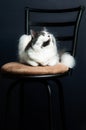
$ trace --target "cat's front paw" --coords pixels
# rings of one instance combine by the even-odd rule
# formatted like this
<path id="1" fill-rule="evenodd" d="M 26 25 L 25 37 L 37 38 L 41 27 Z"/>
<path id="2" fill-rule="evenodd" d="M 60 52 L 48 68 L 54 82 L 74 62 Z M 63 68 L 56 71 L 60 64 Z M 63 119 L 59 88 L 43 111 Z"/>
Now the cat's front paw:
<path id="1" fill-rule="evenodd" d="M 51 66 L 57 65 L 59 63 L 59 59 L 56 55 L 55 57 L 53 57 L 49 60 L 48 65 Z"/>
<path id="2" fill-rule="evenodd" d="M 33 66 L 38 66 L 39 64 L 37 62 L 30 60 L 29 61 L 28 59 L 27 64 Z"/>

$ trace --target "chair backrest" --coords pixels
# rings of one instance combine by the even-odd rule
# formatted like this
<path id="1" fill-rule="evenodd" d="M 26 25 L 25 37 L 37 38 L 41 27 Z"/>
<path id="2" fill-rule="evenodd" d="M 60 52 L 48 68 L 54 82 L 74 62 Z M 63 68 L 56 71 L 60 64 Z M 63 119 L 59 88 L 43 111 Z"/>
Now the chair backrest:
<path id="1" fill-rule="evenodd" d="M 59 43 L 59 47 L 62 49 L 66 49 L 66 51 L 70 52 L 74 57 L 76 53 L 77 41 L 79 29 L 81 19 L 84 8 L 84 6 L 79 6 L 79 7 L 63 9 L 41 9 L 25 7 L 25 34 L 29 34 L 30 29 L 37 29 L 37 30 L 41 28 L 42 30 L 42 27 L 45 27 L 54 34 L 57 39 L 57 40 L 61 41 Z"/>

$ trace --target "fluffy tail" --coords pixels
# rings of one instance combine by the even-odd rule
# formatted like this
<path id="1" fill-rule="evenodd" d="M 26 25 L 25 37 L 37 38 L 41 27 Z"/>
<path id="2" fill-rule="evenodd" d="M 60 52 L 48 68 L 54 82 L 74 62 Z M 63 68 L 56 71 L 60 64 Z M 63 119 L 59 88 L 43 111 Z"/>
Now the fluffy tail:
<path id="1" fill-rule="evenodd" d="M 70 68 L 73 68 L 75 65 L 75 60 L 73 56 L 68 53 L 64 53 L 61 57 L 61 63 L 62 63 Z"/>

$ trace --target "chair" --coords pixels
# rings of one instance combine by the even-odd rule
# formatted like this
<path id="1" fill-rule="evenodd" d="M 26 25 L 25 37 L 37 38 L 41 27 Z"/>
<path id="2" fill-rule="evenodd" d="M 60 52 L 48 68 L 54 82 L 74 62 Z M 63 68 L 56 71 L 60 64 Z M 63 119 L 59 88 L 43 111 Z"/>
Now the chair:
<path id="1" fill-rule="evenodd" d="M 57 84 L 59 91 L 59 99 L 61 123 L 62 130 L 66 129 L 65 122 L 64 100 L 64 97 L 62 85 L 60 79 L 62 77 L 70 75 L 70 71 L 71 71 L 69 68 L 62 64 L 59 64 L 55 66 L 49 66 L 41 67 L 43 66 L 33 67 L 22 64 L 17 61 L 18 62 L 11 62 L 7 63 L 1 67 L 1 76 L 4 77 L 8 78 L 12 78 L 16 80 L 9 88 L 7 95 L 6 114 L 6 119 L 7 117 L 8 108 L 9 104 L 9 100 L 11 92 L 16 85 L 19 84 L 20 84 L 20 129 L 22 129 L 23 119 L 22 112 L 23 114 L 24 92 L 23 94 L 24 84 L 27 82 L 32 81 L 36 82 L 40 82 L 44 84 L 46 88 L 48 96 L 49 112 L 49 124 L 50 130 L 53 130 L 52 108 L 52 103 L 51 98 L 52 100 L 51 91 L 51 87 L 49 81 L 53 81 Z M 72 54 L 75 57 L 77 45 L 78 35 L 80 23 L 84 9 L 84 7 L 83 6 L 79 6 L 79 7 L 63 9 L 40 9 L 25 7 L 25 34 L 29 34 L 30 28 L 32 29 L 33 28 L 38 30 L 43 27 L 46 27 L 55 34 L 56 38 L 60 41 L 59 44 L 59 48 L 62 49 L 66 48 L 66 50 Z"/>

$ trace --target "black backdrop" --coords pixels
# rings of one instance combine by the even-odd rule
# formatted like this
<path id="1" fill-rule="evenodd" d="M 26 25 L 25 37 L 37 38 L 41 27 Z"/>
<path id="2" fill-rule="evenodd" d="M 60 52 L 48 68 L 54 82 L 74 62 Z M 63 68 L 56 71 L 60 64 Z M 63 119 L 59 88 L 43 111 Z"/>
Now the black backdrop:
<path id="1" fill-rule="evenodd" d="M 12 0 L 4 1 L 6 0 L 1 0 L 0 3 L 0 66 L 9 61 L 13 61 L 17 59 L 17 46 L 19 37 L 24 33 L 24 7 L 26 6 L 44 8 L 57 8 L 74 7 L 79 5 L 83 5 L 86 6 L 86 0 L 56 0 L 17 0 L 19 1 Z M 86 35 L 86 11 L 84 11 L 80 27 L 79 34 L 77 51 L 76 58 L 77 63 L 73 73 L 71 77 L 62 79 L 63 86 L 65 98 L 65 105 L 66 119 L 67 129 L 70 130 L 77 130 L 75 129 L 81 130 L 85 130 L 86 128 L 86 76 L 86 68 L 85 70 L 86 64 Z M 47 104 L 45 87 L 40 84 L 29 83 L 29 84 L 25 86 L 25 108 L 24 125 L 25 129 L 48 129 Z M 12 98 L 8 121 L 8 128 L 14 129 L 18 129 L 18 124 L 19 126 L 18 120 L 19 114 L 18 99 L 18 95 L 19 89 L 18 87 L 13 91 L 12 96 Z M 4 114 L 6 94 L 8 87 L 8 85 L 13 81 L 4 80 L 0 80 L 0 120 L 1 126 L 0 124 L 0 129 L 2 129 L 4 125 Z M 54 124 L 54 128 L 57 129 L 59 128 L 59 114 L 57 98 L 58 99 L 56 88 L 52 88 L 53 94 L 53 107 L 54 111 L 53 112 Z"/>

